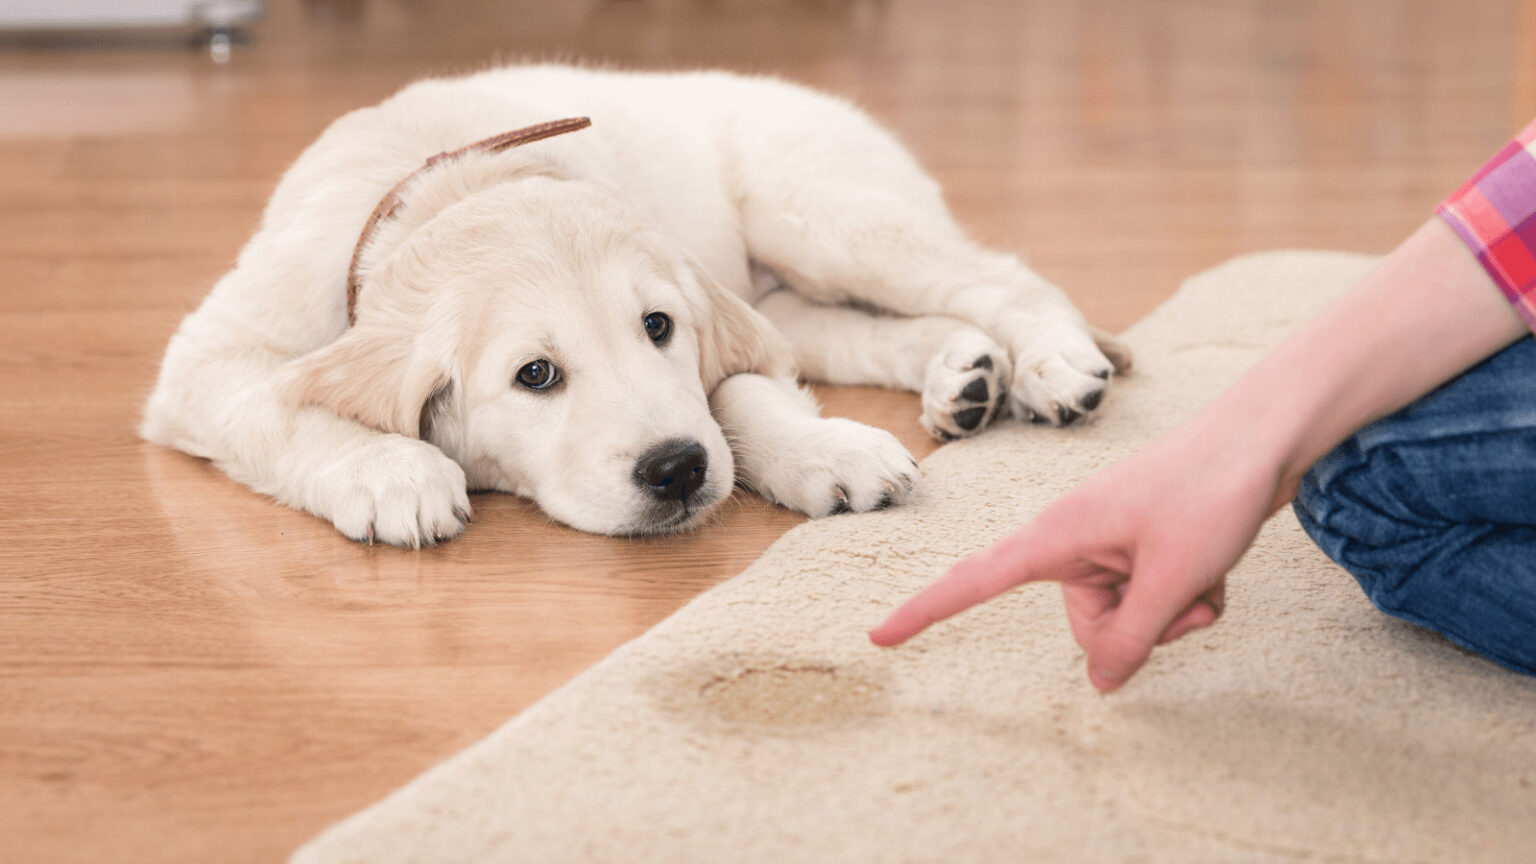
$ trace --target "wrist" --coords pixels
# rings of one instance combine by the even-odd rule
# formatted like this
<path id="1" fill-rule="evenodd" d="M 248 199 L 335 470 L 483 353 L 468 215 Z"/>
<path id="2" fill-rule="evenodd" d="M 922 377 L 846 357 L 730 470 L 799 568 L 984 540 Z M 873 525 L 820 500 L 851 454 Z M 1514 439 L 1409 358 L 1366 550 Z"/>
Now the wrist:
<path id="1" fill-rule="evenodd" d="M 1243 485 L 1259 484 L 1274 491 L 1267 512 L 1272 512 L 1289 501 L 1312 460 L 1307 458 L 1305 410 L 1285 397 L 1283 385 L 1262 381 L 1262 370 L 1254 370 L 1240 385 L 1227 391 L 1191 419 L 1179 434 L 1191 451 L 1192 456 Z"/>

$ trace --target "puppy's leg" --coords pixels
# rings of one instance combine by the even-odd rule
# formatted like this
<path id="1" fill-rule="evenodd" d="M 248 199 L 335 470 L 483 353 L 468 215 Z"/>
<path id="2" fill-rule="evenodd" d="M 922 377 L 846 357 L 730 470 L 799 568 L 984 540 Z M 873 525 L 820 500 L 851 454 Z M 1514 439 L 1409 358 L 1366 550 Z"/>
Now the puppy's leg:
<path id="1" fill-rule="evenodd" d="M 1000 414 L 1011 377 L 1011 362 L 1006 351 L 986 334 L 958 319 L 940 316 L 906 318 L 863 311 L 849 307 L 815 305 L 788 289 L 774 292 L 758 302 L 757 307 L 789 341 L 802 374 L 811 380 L 835 384 L 875 386 L 919 392 L 922 396 L 921 426 L 937 439 L 947 441 L 977 433 Z"/>
<path id="2" fill-rule="evenodd" d="M 218 323 L 213 315 L 200 311 L 187 318 L 168 350 L 157 385 L 147 405 L 140 433 L 149 440 L 211 460 L 232 478 L 285 504 L 330 520 L 343 534 L 360 541 L 419 546 L 458 535 L 471 514 L 464 471 L 432 444 L 400 435 L 380 432 L 319 407 L 295 405 L 283 392 L 287 355 L 250 344 L 237 335 L 237 328 Z"/>
<path id="3" fill-rule="evenodd" d="M 815 517 L 880 509 L 904 502 L 910 496 L 918 471 L 915 461 L 901 444 L 888 432 L 846 419 L 820 417 L 814 399 L 792 381 L 753 374 L 738 374 L 725 379 L 710 396 L 710 405 L 735 454 L 738 481 L 774 502 Z"/>
<path id="4" fill-rule="evenodd" d="M 981 250 L 925 214 L 866 189 L 836 190 L 831 183 L 801 200 L 799 216 L 786 222 L 772 215 L 748 222 L 756 227 L 772 221 L 773 228 L 753 233 L 751 254 L 782 273 L 793 289 L 823 304 L 854 301 L 909 316 L 947 315 L 976 325 L 1006 347 L 1014 367 L 1009 403 L 1016 417 L 1064 425 L 1097 408 L 1114 365 L 1080 315 L 1061 291 L 1040 278 L 1015 258 Z M 1107 353 L 1129 360 L 1123 349 L 1113 348 Z"/>
<path id="5" fill-rule="evenodd" d="M 854 301 L 909 316 L 948 315 L 980 327 L 1008 349 L 1015 367 L 1009 402 L 1018 416 L 1064 424 L 1097 407 L 1112 368 L 1128 366 L 1129 355 L 1107 337 L 1092 331 L 1066 296 L 1013 256 L 985 250 L 966 238 L 945 207 L 940 191 L 904 149 L 860 112 L 836 101 L 800 91 L 740 122 L 731 165 L 749 254 L 806 297 L 829 305 Z"/>

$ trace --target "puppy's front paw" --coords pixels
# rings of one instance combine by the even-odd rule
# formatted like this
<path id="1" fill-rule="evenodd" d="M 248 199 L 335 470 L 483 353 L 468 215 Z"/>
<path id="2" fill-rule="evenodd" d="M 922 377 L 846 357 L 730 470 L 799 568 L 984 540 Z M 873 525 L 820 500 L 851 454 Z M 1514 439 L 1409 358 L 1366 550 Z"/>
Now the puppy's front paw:
<path id="1" fill-rule="evenodd" d="M 785 506 L 814 517 L 882 509 L 904 503 L 912 494 L 918 471 L 916 462 L 891 433 L 842 418 L 819 418 L 806 424 L 804 430 L 794 437 L 794 443 L 769 460 L 755 485 L 765 496 Z"/>
<path id="2" fill-rule="evenodd" d="M 978 433 L 1001 413 L 1012 371 L 1012 364 L 1006 352 L 992 339 L 979 331 L 967 328 L 953 333 L 929 363 L 925 377 L 920 424 L 934 438 L 946 442 Z"/>
<path id="3" fill-rule="evenodd" d="M 1015 339 L 1014 370 L 1008 401 L 1010 411 L 1020 420 L 1052 425 L 1068 425 L 1095 410 L 1102 400 L 1108 379 L 1116 367 L 1099 348 L 1086 326 L 1069 320 L 1038 324 Z"/>
<path id="4" fill-rule="evenodd" d="M 471 514 L 463 469 L 431 444 L 397 435 L 382 435 L 330 466 L 317 477 L 322 499 L 328 504 L 328 515 L 340 532 L 360 542 L 379 542 L 416 548 L 451 538 L 463 532 Z"/>

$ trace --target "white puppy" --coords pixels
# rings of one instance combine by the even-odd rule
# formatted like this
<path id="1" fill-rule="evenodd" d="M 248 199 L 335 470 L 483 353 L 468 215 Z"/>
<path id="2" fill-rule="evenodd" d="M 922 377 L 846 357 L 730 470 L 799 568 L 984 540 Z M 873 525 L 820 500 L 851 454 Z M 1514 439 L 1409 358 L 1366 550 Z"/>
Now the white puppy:
<path id="1" fill-rule="evenodd" d="M 1096 407 L 1112 366 L 1127 363 L 1123 349 L 1089 329 L 1067 300 L 1014 257 L 978 249 L 954 224 L 935 185 L 888 134 L 846 103 L 783 82 L 719 74 L 633 74 L 539 65 L 414 84 L 387 101 L 336 120 L 285 175 L 239 261 L 173 336 L 141 428 L 146 438 L 211 460 L 241 483 L 329 520 L 350 537 L 416 546 L 457 535 L 469 518 L 468 489 L 502 490 L 534 499 L 553 519 L 606 535 L 669 532 L 692 527 L 738 483 L 813 517 L 900 504 L 912 489 L 916 464 L 890 434 L 845 419 L 824 419 L 795 379 L 796 362 L 814 380 L 912 389 L 923 394 L 925 428 L 943 440 L 978 432 L 1008 404 L 1016 416 L 1063 424 Z M 574 115 L 590 116 L 592 125 L 507 149 L 476 147 L 423 163 L 489 136 Z"/>

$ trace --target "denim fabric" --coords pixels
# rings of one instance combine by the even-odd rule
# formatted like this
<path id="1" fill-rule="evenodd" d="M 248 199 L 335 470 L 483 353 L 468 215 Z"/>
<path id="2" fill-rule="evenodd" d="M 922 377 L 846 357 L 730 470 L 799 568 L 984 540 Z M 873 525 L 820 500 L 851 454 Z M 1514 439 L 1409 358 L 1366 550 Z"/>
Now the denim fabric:
<path id="1" fill-rule="evenodd" d="M 1355 576 L 1373 603 L 1383 612 L 1439 632 L 1455 642 L 1512 669 L 1536 675 L 1536 338 L 1526 337 L 1394 415 L 1371 424 L 1319 461 L 1305 477 L 1293 507 L 1304 529 L 1325 553 Z"/>

